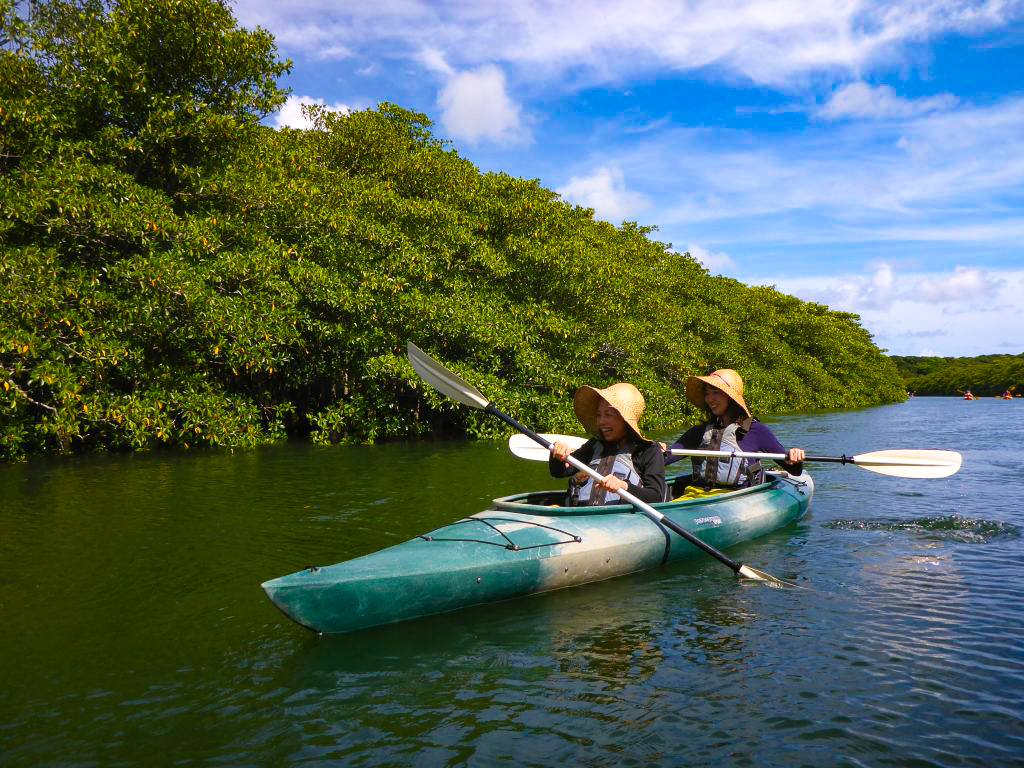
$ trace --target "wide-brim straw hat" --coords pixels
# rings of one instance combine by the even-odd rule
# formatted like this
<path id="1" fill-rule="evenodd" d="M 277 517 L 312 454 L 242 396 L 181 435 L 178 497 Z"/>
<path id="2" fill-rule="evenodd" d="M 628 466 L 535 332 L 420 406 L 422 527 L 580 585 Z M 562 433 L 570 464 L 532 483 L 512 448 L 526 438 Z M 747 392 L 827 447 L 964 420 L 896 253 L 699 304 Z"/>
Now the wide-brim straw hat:
<path id="1" fill-rule="evenodd" d="M 596 437 L 600 435 L 597 425 L 597 408 L 600 400 L 603 399 L 620 414 L 627 424 L 640 439 L 646 440 L 638 425 L 638 421 L 645 408 L 645 401 L 643 395 L 634 385 L 627 383 L 616 383 L 602 390 L 586 385 L 579 388 L 574 395 L 573 405 L 576 415 L 588 433 Z"/>
<path id="2" fill-rule="evenodd" d="M 743 397 L 744 384 L 740 375 L 734 369 L 719 369 L 705 376 L 689 376 L 686 383 L 686 396 L 689 401 L 701 409 L 706 409 L 704 384 L 708 384 L 722 391 L 743 410 L 747 417 L 751 419 L 751 413 Z"/>

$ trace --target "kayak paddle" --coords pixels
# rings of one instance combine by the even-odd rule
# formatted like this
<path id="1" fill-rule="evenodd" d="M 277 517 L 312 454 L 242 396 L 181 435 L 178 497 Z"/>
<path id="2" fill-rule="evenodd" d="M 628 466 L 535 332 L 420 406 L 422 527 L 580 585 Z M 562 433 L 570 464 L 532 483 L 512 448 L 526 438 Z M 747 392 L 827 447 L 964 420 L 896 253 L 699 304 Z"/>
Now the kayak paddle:
<path id="1" fill-rule="evenodd" d="M 892 449 L 841 457 L 806 456 L 804 462 L 825 462 L 851 464 L 872 472 L 895 477 L 930 479 L 950 476 L 959 470 L 962 460 L 958 452 L 938 450 Z M 675 456 L 705 456 L 727 458 L 747 458 L 785 460 L 788 455 L 781 453 L 773 453 L 717 451 L 697 449 L 673 449 L 670 453 Z M 551 453 L 520 435 L 512 435 L 509 439 L 509 449 L 518 457 L 545 462 Z M 543 437 L 551 443 L 563 442 L 574 451 L 585 442 L 587 438 L 552 434 L 547 434 Z"/>
<path id="2" fill-rule="evenodd" d="M 514 434 L 509 437 L 508 446 L 512 453 L 520 458 L 537 461 L 547 461 L 550 456 L 550 449 L 540 445 L 523 434 Z M 551 444 L 561 442 L 567 445 L 572 453 L 584 444 L 589 438 L 554 434 L 542 434 L 541 436 Z"/>
<path id="3" fill-rule="evenodd" d="M 407 342 L 407 356 L 413 368 L 425 382 L 442 394 L 461 403 L 497 417 L 550 452 L 550 441 L 526 427 L 498 409 L 493 402 L 486 399 L 480 392 L 418 348 L 414 343 Z M 662 524 L 724 564 L 737 574 L 751 579 L 763 581 L 774 587 L 798 587 L 748 565 L 738 563 L 684 529 L 675 522 L 625 490 L 619 490 L 618 495 L 656 523 Z M 599 481 L 604 478 L 588 466 L 570 455 L 568 463 Z"/>

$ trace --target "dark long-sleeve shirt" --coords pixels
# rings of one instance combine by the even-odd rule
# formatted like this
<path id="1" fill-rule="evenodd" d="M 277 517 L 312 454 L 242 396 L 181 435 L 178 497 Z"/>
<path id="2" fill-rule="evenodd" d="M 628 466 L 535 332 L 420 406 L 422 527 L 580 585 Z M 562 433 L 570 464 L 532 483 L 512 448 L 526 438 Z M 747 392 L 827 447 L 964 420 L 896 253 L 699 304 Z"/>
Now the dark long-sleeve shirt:
<path id="1" fill-rule="evenodd" d="M 629 482 L 626 490 L 637 498 L 647 503 L 659 503 L 666 500 L 667 489 L 664 470 L 665 460 L 658 443 L 643 441 L 637 445 L 632 454 L 634 467 L 640 476 L 640 486 Z M 597 444 L 602 443 L 602 455 L 608 455 L 616 452 L 616 448 L 596 439 L 590 439 L 570 455 L 588 466 L 594 454 L 594 449 Z M 569 477 L 577 473 L 577 469 L 549 456 L 549 470 L 552 476 L 558 478 Z"/>
<path id="2" fill-rule="evenodd" d="M 753 421 L 750 428 L 739 441 L 740 449 L 745 452 L 787 453 L 787 449 L 779 441 L 769 428 L 759 421 Z M 703 424 L 692 427 L 677 438 L 671 448 L 692 449 L 699 448 L 707 425 Z M 803 470 L 803 462 L 793 463 L 779 459 L 777 463 L 788 472 L 795 475 L 801 474 Z M 675 456 L 669 456 L 664 460 L 666 465 L 687 457 Z"/>

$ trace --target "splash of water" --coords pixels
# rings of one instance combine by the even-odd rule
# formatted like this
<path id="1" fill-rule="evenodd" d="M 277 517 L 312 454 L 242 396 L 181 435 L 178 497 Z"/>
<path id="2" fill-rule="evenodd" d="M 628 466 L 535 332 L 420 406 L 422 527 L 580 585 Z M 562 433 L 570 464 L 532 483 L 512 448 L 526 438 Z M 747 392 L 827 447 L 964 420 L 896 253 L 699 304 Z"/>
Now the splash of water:
<path id="1" fill-rule="evenodd" d="M 958 515 L 908 519 L 876 519 L 860 520 L 856 519 L 838 520 L 826 523 L 824 527 L 839 530 L 892 532 L 904 532 L 931 539 L 972 543 L 986 543 L 997 539 L 1010 538 L 1020 538 L 1022 528 L 1011 523 L 965 517 Z"/>

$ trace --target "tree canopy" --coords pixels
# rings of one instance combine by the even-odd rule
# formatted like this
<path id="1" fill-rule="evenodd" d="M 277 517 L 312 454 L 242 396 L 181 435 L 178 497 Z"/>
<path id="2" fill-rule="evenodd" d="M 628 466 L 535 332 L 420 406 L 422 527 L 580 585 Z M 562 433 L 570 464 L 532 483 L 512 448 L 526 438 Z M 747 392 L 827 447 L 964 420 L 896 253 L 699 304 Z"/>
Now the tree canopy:
<path id="1" fill-rule="evenodd" d="M 629 222 L 614 227 L 531 180 L 480 171 L 433 134 L 428 118 L 390 104 L 345 115 L 313 109 L 314 131 L 272 130 L 259 123 L 286 98 L 277 80 L 288 71 L 267 31 L 239 29 L 228 7 L 218 0 L 48 1 L 24 6 L 0 0 L 0 401 L 0 458 L 106 449 L 253 445 L 294 435 L 325 442 L 445 435 L 499 436 L 506 427 L 441 399 L 421 383 L 403 356 L 408 339 L 438 357 L 522 420 L 549 431 L 578 431 L 569 401 L 578 385 L 630 380 L 647 395 L 646 423 L 669 427 L 695 416 L 682 395 L 686 375 L 728 365 L 743 373 L 755 412 L 870 405 L 904 398 L 894 364 L 877 349 L 858 317 L 708 273 L 697 261 L 652 238 L 653 229 Z"/>

